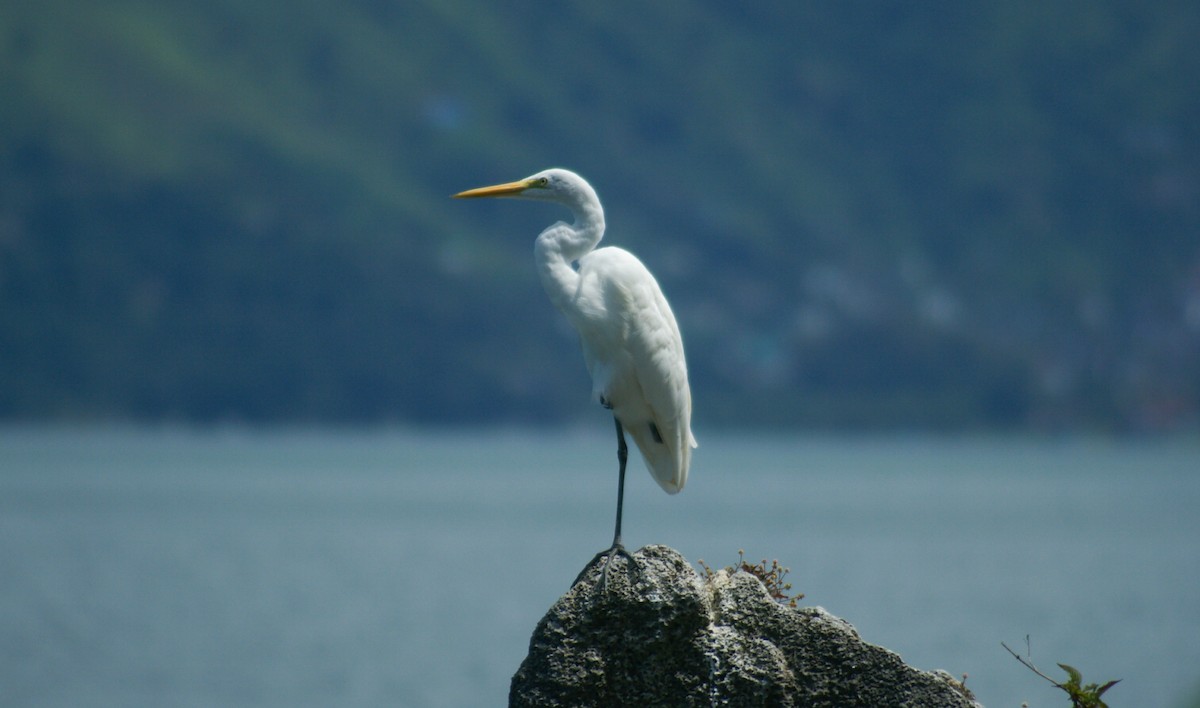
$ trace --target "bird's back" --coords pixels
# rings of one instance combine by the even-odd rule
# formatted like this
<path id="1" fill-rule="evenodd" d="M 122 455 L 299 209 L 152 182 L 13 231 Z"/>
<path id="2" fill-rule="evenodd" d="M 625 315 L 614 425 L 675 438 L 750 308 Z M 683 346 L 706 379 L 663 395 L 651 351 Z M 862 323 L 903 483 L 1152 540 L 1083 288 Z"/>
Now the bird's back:
<path id="1" fill-rule="evenodd" d="M 673 314 L 654 277 L 636 257 L 621 248 L 599 248 L 580 260 L 580 283 L 569 316 L 579 331 L 596 398 L 609 407 L 639 448 L 651 474 L 665 491 L 675 494 L 686 485 L 692 448 L 697 445 L 690 429 L 691 399 L 681 335 Z"/>

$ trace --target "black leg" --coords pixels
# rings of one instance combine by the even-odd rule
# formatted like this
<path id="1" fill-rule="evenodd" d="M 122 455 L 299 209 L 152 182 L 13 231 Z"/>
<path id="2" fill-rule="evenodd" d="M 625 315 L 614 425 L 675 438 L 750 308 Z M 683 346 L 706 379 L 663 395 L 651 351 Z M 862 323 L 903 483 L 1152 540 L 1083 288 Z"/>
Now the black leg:
<path id="1" fill-rule="evenodd" d="M 601 590 L 606 589 L 609 568 L 614 557 L 621 556 L 625 557 L 636 571 L 636 565 L 632 556 L 623 546 L 621 539 L 621 532 L 625 475 L 628 452 L 622 425 L 614 416 L 615 425 L 618 442 L 618 453 L 619 469 L 617 507 L 613 542 L 610 548 L 597 554 L 575 580 L 576 584 L 600 558 L 606 558 L 601 573 Z"/>
<path id="2" fill-rule="evenodd" d="M 627 446 L 621 423 L 614 417 L 618 442 L 618 449 L 619 473 L 617 507 L 614 536 L 612 548 L 623 548 L 621 541 L 621 531 L 625 475 L 628 452 Z"/>

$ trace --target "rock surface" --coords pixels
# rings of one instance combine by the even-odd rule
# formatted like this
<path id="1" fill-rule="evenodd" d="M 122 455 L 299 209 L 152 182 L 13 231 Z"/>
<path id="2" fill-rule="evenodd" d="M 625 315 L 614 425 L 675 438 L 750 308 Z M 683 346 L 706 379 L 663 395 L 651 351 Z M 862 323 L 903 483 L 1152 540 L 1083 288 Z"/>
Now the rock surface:
<path id="1" fill-rule="evenodd" d="M 980 708 L 958 682 L 944 672 L 924 672 L 905 665 L 897 654 L 862 641 L 851 625 L 819 608 L 792 609 L 773 600 L 756 576 L 743 572 L 730 575 L 722 570 L 709 580 L 702 578 L 677 551 L 664 546 L 648 546 L 635 553 L 636 571 L 624 558 L 615 559 L 609 571 L 607 588 L 601 589 L 599 565 L 593 565 L 539 622 L 530 641 L 530 651 L 511 682 L 510 706 L 790 706 L 854 707 L 921 706 Z"/>

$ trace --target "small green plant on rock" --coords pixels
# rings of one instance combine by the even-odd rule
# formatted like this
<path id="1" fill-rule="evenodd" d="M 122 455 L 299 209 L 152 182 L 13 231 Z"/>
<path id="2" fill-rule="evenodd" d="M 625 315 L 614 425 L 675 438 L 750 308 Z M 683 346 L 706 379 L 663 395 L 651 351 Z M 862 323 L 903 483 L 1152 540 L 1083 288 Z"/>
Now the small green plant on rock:
<path id="1" fill-rule="evenodd" d="M 804 593 L 788 594 L 793 584 L 783 581 L 790 569 L 780 565 L 777 560 L 771 560 L 769 566 L 766 558 L 755 564 L 747 562 L 744 557 L 744 550 L 738 549 L 739 560 L 736 566 L 727 566 L 724 570 L 731 574 L 738 572 L 747 572 L 759 579 L 772 597 L 778 602 L 793 608 L 797 606 L 797 602 L 804 597 Z M 706 580 L 711 580 L 717 572 L 707 565 L 703 559 L 699 559 L 698 563 L 704 570 Z"/>
<path id="2" fill-rule="evenodd" d="M 1081 672 L 1069 665 L 1061 663 L 1056 664 L 1068 674 L 1068 682 L 1061 683 L 1051 678 L 1034 666 L 1030 660 L 1018 654 L 1002 642 L 1002 646 L 1022 664 L 1061 690 L 1067 693 L 1072 702 L 1072 708 L 1108 708 L 1107 704 L 1102 700 L 1101 696 L 1121 680 L 1111 680 L 1102 685 L 1095 683 L 1083 684 Z M 1029 638 L 1026 636 L 1027 655 Z"/>

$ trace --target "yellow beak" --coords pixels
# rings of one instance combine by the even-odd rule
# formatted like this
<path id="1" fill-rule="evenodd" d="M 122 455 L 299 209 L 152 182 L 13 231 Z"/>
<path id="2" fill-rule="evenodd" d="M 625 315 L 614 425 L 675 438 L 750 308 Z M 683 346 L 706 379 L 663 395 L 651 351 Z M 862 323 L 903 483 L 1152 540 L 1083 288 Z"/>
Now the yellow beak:
<path id="1" fill-rule="evenodd" d="M 510 196 L 519 194 L 527 189 L 531 186 L 531 180 L 526 179 L 514 182 L 500 184 L 467 190 L 453 195 L 454 198 L 470 198 L 493 197 Z"/>

